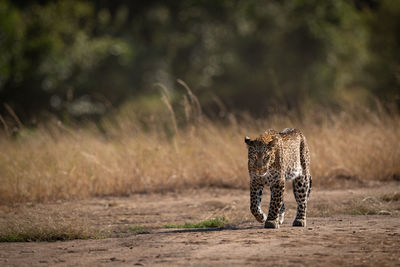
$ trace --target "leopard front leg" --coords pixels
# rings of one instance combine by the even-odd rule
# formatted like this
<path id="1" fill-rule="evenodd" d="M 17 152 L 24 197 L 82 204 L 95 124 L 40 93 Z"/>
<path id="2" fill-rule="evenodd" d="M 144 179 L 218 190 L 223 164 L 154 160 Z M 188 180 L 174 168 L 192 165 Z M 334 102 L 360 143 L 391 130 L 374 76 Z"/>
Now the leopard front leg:
<path id="1" fill-rule="evenodd" d="M 304 227 L 306 226 L 306 217 L 307 201 L 309 193 L 310 186 L 311 180 L 311 176 L 305 176 L 303 175 L 293 180 L 293 190 L 296 201 L 298 206 L 297 209 L 297 214 L 295 219 L 293 223 L 293 226 L 297 226 Z"/>
<path id="2" fill-rule="evenodd" d="M 271 197 L 269 210 L 267 220 L 265 223 L 264 227 L 267 228 L 279 228 L 279 219 L 278 217 L 282 207 L 283 203 L 283 198 L 285 186 L 284 182 L 277 182 L 279 183 L 273 185 L 270 187 L 271 191 Z"/>
<path id="3" fill-rule="evenodd" d="M 251 181 L 250 186 L 250 208 L 251 212 L 254 216 L 258 222 L 264 223 L 266 219 L 266 216 L 261 209 L 260 205 L 261 205 L 262 196 L 264 187 L 265 186 L 254 181 Z"/>

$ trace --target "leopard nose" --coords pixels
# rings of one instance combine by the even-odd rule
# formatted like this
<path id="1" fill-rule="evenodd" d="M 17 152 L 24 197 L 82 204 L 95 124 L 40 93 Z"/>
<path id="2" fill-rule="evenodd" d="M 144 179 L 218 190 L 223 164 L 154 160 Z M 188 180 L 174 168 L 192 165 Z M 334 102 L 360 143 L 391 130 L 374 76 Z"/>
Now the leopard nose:
<path id="1" fill-rule="evenodd" d="M 262 159 L 258 158 L 260 159 L 257 159 L 257 167 L 260 168 L 262 167 Z"/>

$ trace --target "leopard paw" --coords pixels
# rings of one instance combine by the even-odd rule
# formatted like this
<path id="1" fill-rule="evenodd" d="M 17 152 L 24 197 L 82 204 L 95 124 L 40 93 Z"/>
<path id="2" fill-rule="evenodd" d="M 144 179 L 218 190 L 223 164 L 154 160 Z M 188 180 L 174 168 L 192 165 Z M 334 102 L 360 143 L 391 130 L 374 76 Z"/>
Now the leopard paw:
<path id="1" fill-rule="evenodd" d="M 300 219 L 295 219 L 293 223 L 293 226 L 298 227 L 305 227 L 306 225 L 306 220 Z"/>
<path id="2" fill-rule="evenodd" d="M 264 228 L 271 228 L 275 229 L 279 228 L 279 223 L 276 221 L 266 221 L 264 225 Z"/>

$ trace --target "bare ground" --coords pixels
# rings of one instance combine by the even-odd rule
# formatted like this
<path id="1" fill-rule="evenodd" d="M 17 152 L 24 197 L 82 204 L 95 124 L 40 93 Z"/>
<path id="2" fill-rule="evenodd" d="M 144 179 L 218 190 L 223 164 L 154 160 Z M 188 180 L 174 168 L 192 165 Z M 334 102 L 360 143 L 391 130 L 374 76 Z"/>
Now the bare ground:
<path id="1" fill-rule="evenodd" d="M 295 203 L 289 189 L 286 194 L 287 212 L 286 220 L 280 229 L 265 229 L 253 219 L 249 211 L 249 202 L 247 190 L 211 189 L 188 190 L 181 192 L 160 194 L 137 194 L 127 197 L 107 197 L 76 201 L 62 201 L 45 204 L 35 204 L 0 208 L 0 218 L 5 218 L 14 214 L 30 212 L 52 216 L 65 216 L 66 220 L 83 219 L 91 226 L 110 232 L 112 238 L 91 240 L 77 240 L 62 242 L 46 242 L 0 243 L 0 266 L 35 266 L 48 265 L 73 266 L 77 265 L 92 266 L 113 265 L 162 266 L 166 265 L 227 266 L 238 265 L 319 266 L 331 265 L 362 266 L 400 266 L 400 205 L 397 199 L 383 201 L 382 197 L 400 193 L 400 183 L 383 186 L 345 190 L 313 190 L 309 204 L 309 215 L 307 228 L 295 228 L 291 226 L 295 213 Z M 187 221 L 196 222 L 217 216 L 224 216 L 231 222 L 221 229 L 165 229 L 164 224 L 179 224 Z M 269 195 L 263 203 L 266 211 Z M 359 213 L 372 215 L 350 215 Z"/>

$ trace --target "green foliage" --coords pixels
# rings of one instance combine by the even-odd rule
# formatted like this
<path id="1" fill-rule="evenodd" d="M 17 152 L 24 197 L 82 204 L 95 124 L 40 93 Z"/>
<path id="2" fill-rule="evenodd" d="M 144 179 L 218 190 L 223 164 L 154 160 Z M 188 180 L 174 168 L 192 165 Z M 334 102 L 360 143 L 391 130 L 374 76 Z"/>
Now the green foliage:
<path id="1" fill-rule="evenodd" d="M 110 59 L 124 57 L 124 61 L 129 60 L 131 49 L 126 42 L 107 34 L 96 34 L 97 17 L 94 11 L 94 6 L 84 1 L 52 1 L 44 5 L 32 4 L 26 9 L 18 8 L 8 1 L 2 0 L 0 4 L 0 32 L 5 33 L 0 40 L 0 50 L 9 52 L 0 57 L 0 90 L 1 102 L 7 102 L 14 106 L 18 111 L 28 111 L 51 107 L 58 111 L 63 107 L 56 101 L 49 101 L 52 96 L 66 97 L 68 90 L 76 91 L 78 95 L 93 91 L 87 87 L 93 85 L 91 75 L 95 68 L 97 70 Z M 99 90 L 94 90 L 100 94 Z"/>
<path id="2" fill-rule="evenodd" d="M 226 217 L 219 217 L 217 216 L 216 218 L 202 221 L 197 223 L 185 222 L 185 223 L 181 225 L 173 224 L 168 224 L 164 225 L 164 228 L 181 228 L 185 229 L 198 228 L 219 228 L 224 226 L 227 222 L 228 221 L 224 218 Z"/>
<path id="3" fill-rule="evenodd" d="M 207 110 L 212 114 L 217 108 L 216 99 L 221 100 L 231 110 L 247 110 L 256 114 L 262 114 L 277 107 L 300 110 L 300 106 L 316 103 L 331 104 L 342 103 L 343 99 L 355 102 L 366 101 L 371 95 L 389 99 L 399 94 L 400 35 L 400 1 L 333 0 L 233 1 L 192 1 L 188 0 L 172 1 L 133 1 L 115 2 L 74 0 L 70 1 L 31 1 L 28 5 L 8 0 L 0 0 L 0 49 L 7 52 L 0 55 L 0 102 L 9 104 L 24 121 L 46 111 L 57 114 L 67 122 L 70 116 L 101 115 L 131 98 L 137 103 L 154 95 L 159 90 L 152 85 L 157 82 L 164 84 L 171 92 L 182 90 L 174 81 L 179 78 L 191 85 Z M 7 110 L 0 110 L 0 114 L 7 114 Z"/>
<path id="4" fill-rule="evenodd" d="M 368 49 L 370 53 L 370 59 L 368 63 L 365 67 L 366 71 L 364 86 L 370 89 L 374 94 L 379 95 L 387 99 L 394 97 L 399 95 L 400 89 L 399 69 L 400 65 L 400 19 L 400 2 L 392 0 L 385 0 L 380 2 L 379 6 L 374 10 L 365 10 L 362 14 L 363 20 L 370 34 L 369 35 Z"/>

